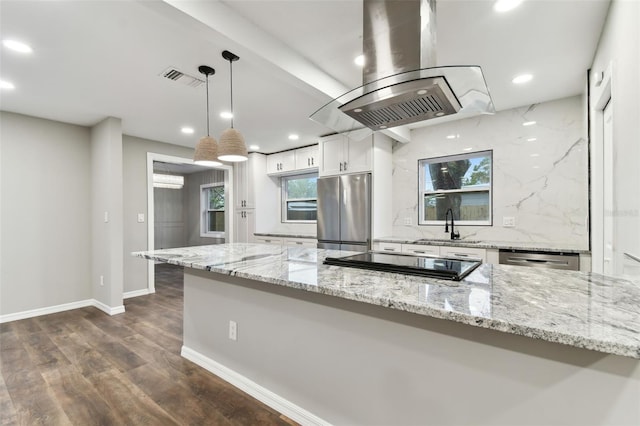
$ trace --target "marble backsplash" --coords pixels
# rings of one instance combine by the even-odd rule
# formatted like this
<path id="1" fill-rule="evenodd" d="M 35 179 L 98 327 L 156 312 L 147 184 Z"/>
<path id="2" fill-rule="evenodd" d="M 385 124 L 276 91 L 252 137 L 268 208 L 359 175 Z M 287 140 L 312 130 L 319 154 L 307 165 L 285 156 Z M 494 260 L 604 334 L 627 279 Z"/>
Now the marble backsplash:
<path id="1" fill-rule="evenodd" d="M 398 237 L 425 238 L 446 238 L 443 226 L 418 225 L 418 160 L 427 158 L 493 149 L 493 226 L 457 226 L 462 239 L 523 242 L 550 242 L 588 248 L 588 152 L 583 97 L 577 96 L 499 112 L 494 115 L 485 115 L 412 130 L 411 142 L 407 144 L 395 143 L 393 150 L 393 235 Z M 515 227 L 503 227 L 503 217 L 515 217 Z M 522 126 L 529 121 L 535 121 L 534 125 Z"/>

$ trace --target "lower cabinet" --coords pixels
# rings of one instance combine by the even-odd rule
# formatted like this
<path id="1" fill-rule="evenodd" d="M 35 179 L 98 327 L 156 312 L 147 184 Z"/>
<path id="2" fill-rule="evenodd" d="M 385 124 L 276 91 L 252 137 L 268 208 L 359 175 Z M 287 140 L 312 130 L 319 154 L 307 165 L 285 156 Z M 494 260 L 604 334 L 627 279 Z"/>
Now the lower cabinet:
<path id="1" fill-rule="evenodd" d="M 374 244 L 373 250 L 378 252 L 399 253 L 416 256 L 437 256 L 442 257 L 479 259 L 486 263 L 487 261 L 487 250 L 482 248 L 478 248 L 454 246 L 441 246 L 417 244 L 407 244 L 384 242 L 378 242 Z"/>
<path id="2" fill-rule="evenodd" d="M 251 208 L 246 210 L 238 210 L 235 212 L 234 223 L 234 242 L 243 243 L 249 243 L 254 242 L 255 222 L 255 211 Z"/>

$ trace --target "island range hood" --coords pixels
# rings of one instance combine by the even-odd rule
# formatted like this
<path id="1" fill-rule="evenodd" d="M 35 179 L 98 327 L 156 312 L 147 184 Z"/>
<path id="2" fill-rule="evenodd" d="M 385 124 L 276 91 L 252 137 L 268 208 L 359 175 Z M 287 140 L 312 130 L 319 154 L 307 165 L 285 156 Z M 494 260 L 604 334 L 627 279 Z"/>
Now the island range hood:
<path id="1" fill-rule="evenodd" d="M 335 99 L 314 113 L 310 118 L 340 133 L 357 131 L 362 138 L 373 131 L 430 120 L 438 120 L 456 114 L 462 118 L 479 114 L 493 114 L 495 110 L 481 68 L 477 66 L 436 66 L 436 0 L 363 0 L 363 50 L 365 61 L 363 72 L 363 85 Z"/>

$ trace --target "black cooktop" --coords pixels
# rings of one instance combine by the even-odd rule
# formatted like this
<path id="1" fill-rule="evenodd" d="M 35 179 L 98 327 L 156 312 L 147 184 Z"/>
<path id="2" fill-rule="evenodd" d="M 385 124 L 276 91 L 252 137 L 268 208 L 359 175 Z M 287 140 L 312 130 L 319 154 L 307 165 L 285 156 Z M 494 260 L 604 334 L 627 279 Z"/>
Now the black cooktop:
<path id="1" fill-rule="evenodd" d="M 375 253 L 363 253 L 360 254 L 337 258 L 327 257 L 323 263 L 330 265 L 343 266 L 381 271 L 423 276 L 459 281 L 465 277 L 481 264 L 481 260 L 439 258 L 433 257 L 419 257 L 397 254 Z"/>

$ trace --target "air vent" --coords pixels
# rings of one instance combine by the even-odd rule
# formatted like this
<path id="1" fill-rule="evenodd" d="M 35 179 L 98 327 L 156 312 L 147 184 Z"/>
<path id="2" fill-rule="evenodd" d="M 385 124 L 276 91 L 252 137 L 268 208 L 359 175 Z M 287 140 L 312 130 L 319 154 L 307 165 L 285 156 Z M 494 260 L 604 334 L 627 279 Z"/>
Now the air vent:
<path id="1" fill-rule="evenodd" d="M 355 99 L 339 107 L 342 111 L 371 129 L 377 130 L 453 114 L 459 111 L 460 105 L 444 77 L 434 77 L 428 79 L 416 80 L 402 83 L 372 92 Z"/>
<path id="2" fill-rule="evenodd" d="M 170 67 L 165 70 L 159 74 L 160 76 L 179 83 L 191 87 L 198 87 L 203 84 L 204 84 L 204 80 L 199 79 L 195 77 L 184 73 L 180 71 L 174 67 Z"/>

